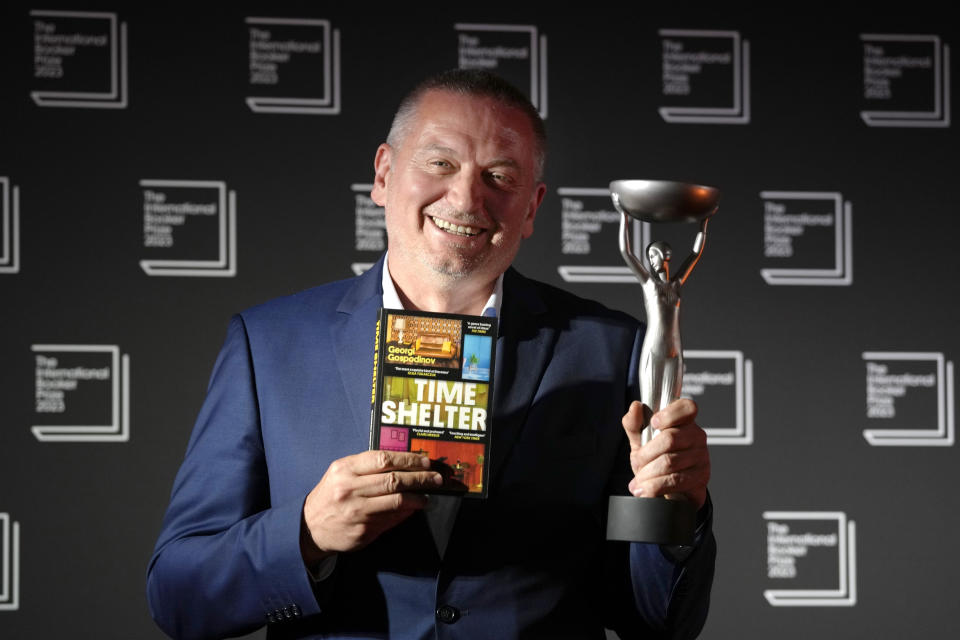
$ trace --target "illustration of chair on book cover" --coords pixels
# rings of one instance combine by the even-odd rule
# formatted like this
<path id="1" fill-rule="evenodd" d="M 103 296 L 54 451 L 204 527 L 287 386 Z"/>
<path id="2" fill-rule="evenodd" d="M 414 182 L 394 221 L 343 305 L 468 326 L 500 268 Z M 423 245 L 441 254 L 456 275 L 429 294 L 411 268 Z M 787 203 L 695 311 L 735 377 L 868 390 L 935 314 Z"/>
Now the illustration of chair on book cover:
<path id="1" fill-rule="evenodd" d="M 457 349 L 450 337 L 444 334 L 434 333 L 421 333 L 415 342 L 414 349 L 416 355 L 448 359 L 457 357 Z"/>

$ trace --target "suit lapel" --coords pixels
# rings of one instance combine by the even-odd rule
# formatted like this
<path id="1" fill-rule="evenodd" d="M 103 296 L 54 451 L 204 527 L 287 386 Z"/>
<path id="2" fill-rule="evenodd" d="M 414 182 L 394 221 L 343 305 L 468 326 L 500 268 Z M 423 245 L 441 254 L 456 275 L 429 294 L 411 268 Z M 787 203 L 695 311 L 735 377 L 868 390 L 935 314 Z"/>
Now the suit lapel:
<path id="1" fill-rule="evenodd" d="M 384 262 L 382 257 L 377 263 L 356 280 L 337 308 L 338 316 L 331 330 L 338 368 L 353 418 L 354 428 L 365 437 L 369 436 L 371 407 L 369 392 L 372 379 L 372 370 L 375 328 L 377 313 L 382 304 L 381 276 Z"/>
<path id="2" fill-rule="evenodd" d="M 371 405 L 369 392 L 371 388 L 375 329 L 378 311 L 381 307 L 383 299 L 382 282 L 382 270 L 386 267 L 382 256 L 377 263 L 355 281 L 354 285 L 344 297 L 337 309 L 338 317 L 332 331 L 338 368 L 353 418 L 354 427 L 368 441 L 370 431 Z M 400 546 L 411 552 L 407 555 L 422 565 L 425 559 L 434 564 L 440 560 L 422 513 L 417 513 L 405 522 L 385 534 L 382 539 L 401 540 Z M 379 539 L 374 545 L 386 544 L 387 549 L 394 548 Z M 396 558 L 392 556 L 388 562 L 397 562 Z"/>
<path id="3" fill-rule="evenodd" d="M 544 319 L 547 309 L 537 288 L 511 268 L 506 272 L 504 282 L 504 298 L 501 310 L 500 334 L 497 343 L 494 381 L 494 415 L 490 456 L 490 490 L 494 490 L 510 458 L 510 454 L 522 431 L 531 404 L 552 354 L 557 337 L 557 330 Z"/>

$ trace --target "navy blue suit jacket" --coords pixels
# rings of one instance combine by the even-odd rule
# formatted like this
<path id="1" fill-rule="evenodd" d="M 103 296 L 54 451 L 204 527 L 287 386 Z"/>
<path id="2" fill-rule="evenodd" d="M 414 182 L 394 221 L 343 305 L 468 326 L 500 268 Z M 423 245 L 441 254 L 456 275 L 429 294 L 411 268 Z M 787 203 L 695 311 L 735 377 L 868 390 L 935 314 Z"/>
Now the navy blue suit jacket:
<path id="1" fill-rule="evenodd" d="M 488 500 L 464 499 L 442 561 L 420 512 L 358 552 L 339 554 L 333 576 L 315 586 L 305 570 L 299 548 L 302 504 L 332 460 L 368 449 L 374 325 L 381 300 L 382 261 L 361 277 L 329 284 L 256 307 L 233 317 L 173 491 L 148 574 L 148 598 L 154 619 L 170 635 L 183 638 L 220 637 L 248 632 L 270 621 L 270 637 L 419 638 L 604 637 L 603 626 L 615 628 L 625 637 L 693 637 L 706 617 L 715 550 L 708 521 L 691 556 L 679 563 L 653 545 L 604 542 L 607 495 L 625 492 L 630 475 L 626 439 L 619 421 L 636 392 L 636 372 L 642 332 L 635 319 L 510 271 L 506 272 L 497 353 Z M 457 609 L 460 618 L 448 625 L 434 614 L 443 604 Z"/>

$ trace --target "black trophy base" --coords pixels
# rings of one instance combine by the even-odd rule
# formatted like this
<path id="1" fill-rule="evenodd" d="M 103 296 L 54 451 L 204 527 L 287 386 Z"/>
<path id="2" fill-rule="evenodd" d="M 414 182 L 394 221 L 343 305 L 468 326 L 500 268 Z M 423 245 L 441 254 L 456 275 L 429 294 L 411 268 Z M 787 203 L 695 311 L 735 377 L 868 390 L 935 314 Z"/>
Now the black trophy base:
<path id="1" fill-rule="evenodd" d="M 690 501 L 659 498 L 647 498 L 628 496 L 610 496 L 608 505 L 607 540 L 654 543 L 664 545 L 693 545 L 696 522 L 696 507 Z"/>

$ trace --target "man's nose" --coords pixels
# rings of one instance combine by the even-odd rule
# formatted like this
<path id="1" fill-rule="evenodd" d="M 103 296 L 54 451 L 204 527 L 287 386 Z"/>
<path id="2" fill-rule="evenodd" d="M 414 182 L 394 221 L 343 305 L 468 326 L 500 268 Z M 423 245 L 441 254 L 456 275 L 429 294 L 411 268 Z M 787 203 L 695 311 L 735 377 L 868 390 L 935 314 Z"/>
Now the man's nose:
<path id="1" fill-rule="evenodd" d="M 470 212 L 475 212 L 482 209 L 485 186 L 482 175 L 469 171 L 461 171 L 450 185 L 447 195 L 447 202 L 459 211 Z"/>

